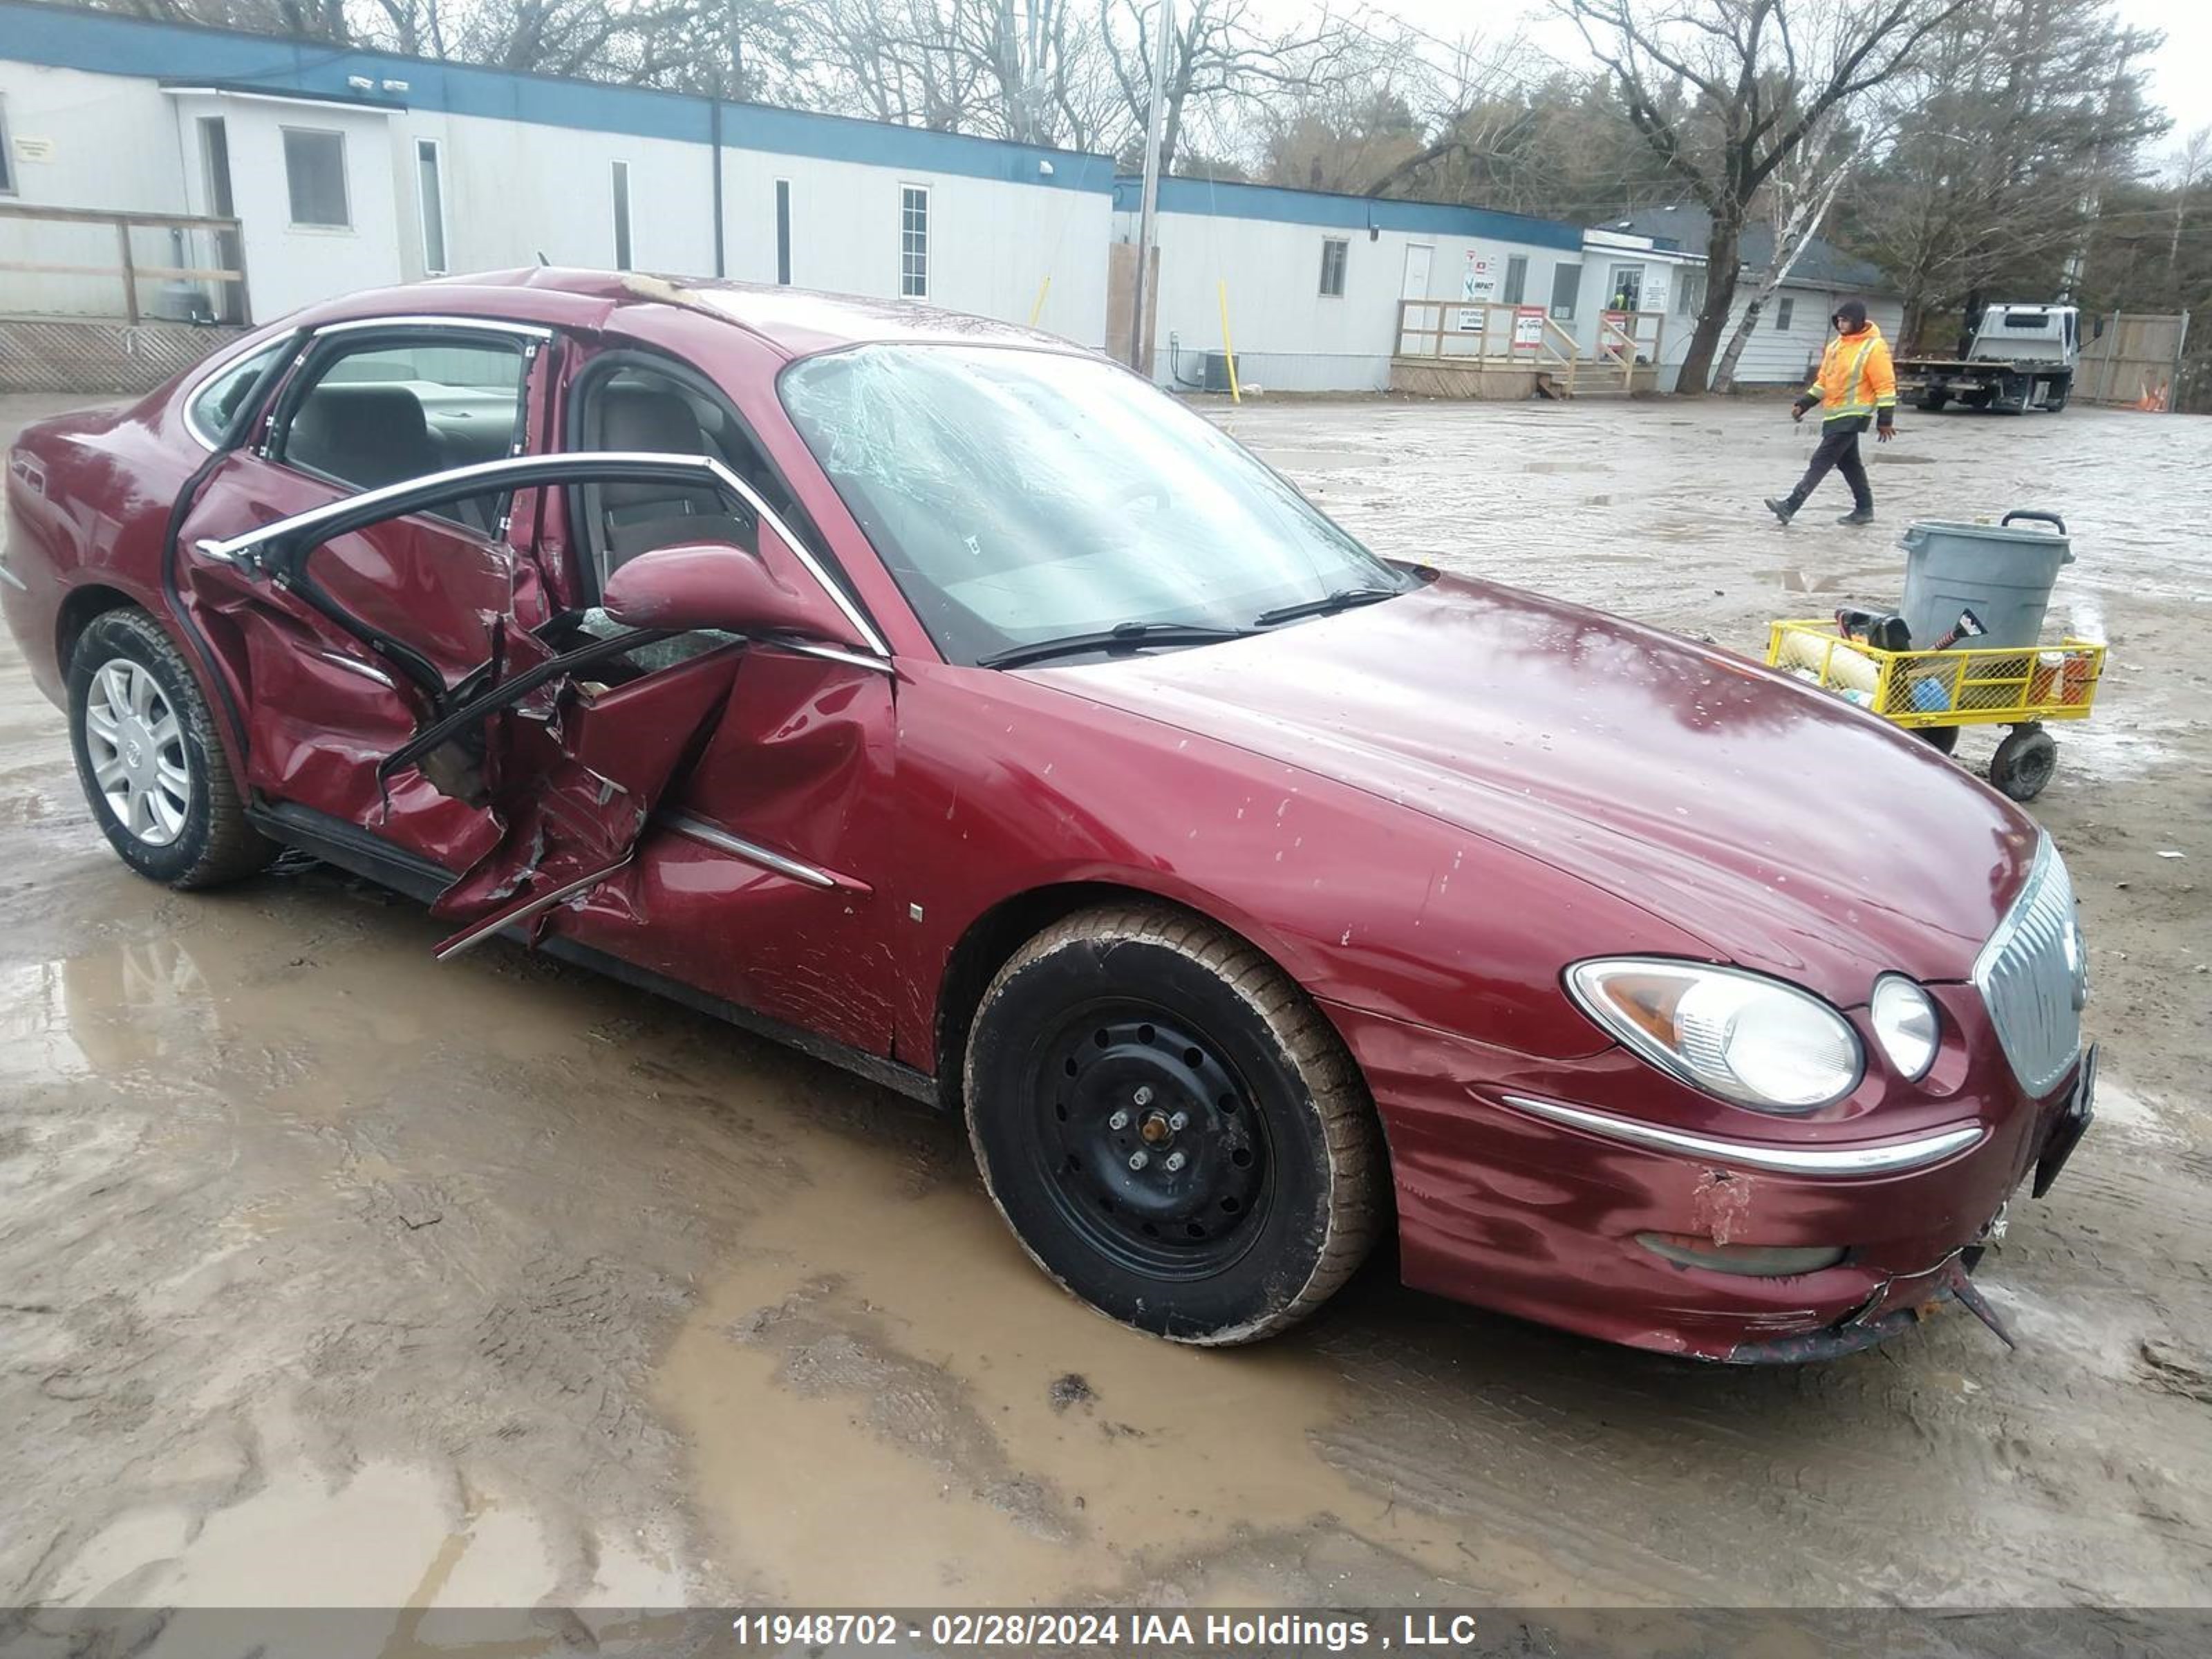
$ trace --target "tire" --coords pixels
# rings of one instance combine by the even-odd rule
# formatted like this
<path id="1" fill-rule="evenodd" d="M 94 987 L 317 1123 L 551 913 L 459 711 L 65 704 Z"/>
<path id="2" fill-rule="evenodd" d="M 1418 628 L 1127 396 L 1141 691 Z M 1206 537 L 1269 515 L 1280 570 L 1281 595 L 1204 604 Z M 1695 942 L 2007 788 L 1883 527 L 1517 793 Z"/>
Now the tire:
<path id="1" fill-rule="evenodd" d="M 2015 727 L 2000 743 L 1989 765 L 1989 782 L 2008 798 L 2018 802 L 2032 801 L 2043 792 L 2056 769 L 2057 742 L 2040 726 L 2029 725 Z"/>
<path id="2" fill-rule="evenodd" d="M 1994 392 L 1987 387 L 1981 387 L 1974 391 L 1961 394 L 1960 400 L 1965 406 L 1976 410 L 1987 410 L 1991 407 L 1994 398 Z"/>
<path id="3" fill-rule="evenodd" d="M 2070 392 L 2070 380 L 2062 379 L 2051 382 L 2042 407 L 2045 411 L 2056 414 L 2063 410 L 2067 404 Z"/>
<path id="4" fill-rule="evenodd" d="M 1041 933 L 1014 954 L 986 990 L 972 1027 L 964 1064 L 967 1126 L 985 1186 L 1026 1252 L 1053 1279 L 1106 1316 L 1180 1343 L 1227 1346 L 1272 1336 L 1313 1312 L 1349 1279 L 1373 1244 L 1382 1222 L 1382 1148 L 1370 1098 L 1338 1035 L 1286 975 L 1254 946 L 1203 919 L 1162 906 L 1133 903 L 1086 909 Z"/>
<path id="5" fill-rule="evenodd" d="M 1960 728 L 1955 726 L 1925 726 L 1914 728 L 1915 734 L 1942 754 L 1948 756 L 1954 752 L 1959 736 Z"/>
<path id="6" fill-rule="evenodd" d="M 100 615 L 84 629 L 71 654 L 66 689 L 70 739 L 79 781 L 95 820 L 118 855 L 142 875 L 178 889 L 210 886 L 241 878 L 264 868 L 280 849 L 252 829 L 205 700 L 182 655 L 161 628 L 143 610 L 120 609 Z"/>
<path id="7" fill-rule="evenodd" d="M 1918 406 L 1923 411 L 1929 413 L 1939 413 L 1947 407 L 1949 399 L 1947 393 L 1930 391 L 1923 393 L 1918 401 Z"/>

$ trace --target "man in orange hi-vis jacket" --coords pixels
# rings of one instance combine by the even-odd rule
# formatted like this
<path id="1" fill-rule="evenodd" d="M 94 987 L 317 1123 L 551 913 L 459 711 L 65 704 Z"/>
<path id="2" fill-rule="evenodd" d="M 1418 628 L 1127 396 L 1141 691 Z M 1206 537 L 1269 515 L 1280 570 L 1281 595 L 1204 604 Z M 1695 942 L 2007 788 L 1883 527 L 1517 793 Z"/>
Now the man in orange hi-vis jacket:
<path id="1" fill-rule="evenodd" d="M 1786 497 L 1765 499 L 1765 504 L 1786 526 L 1831 469 L 1840 471 L 1853 495 L 1854 509 L 1838 522 L 1859 526 L 1874 521 L 1873 496 L 1857 444 L 1871 417 L 1880 442 L 1893 439 L 1897 385 L 1890 349 L 1861 301 L 1850 299 L 1838 307 L 1832 319 L 1838 335 L 1827 346 L 1816 381 L 1792 405 L 1792 419 L 1800 422 L 1817 403 L 1823 410 L 1822 437 L 1805 475 Z"/>

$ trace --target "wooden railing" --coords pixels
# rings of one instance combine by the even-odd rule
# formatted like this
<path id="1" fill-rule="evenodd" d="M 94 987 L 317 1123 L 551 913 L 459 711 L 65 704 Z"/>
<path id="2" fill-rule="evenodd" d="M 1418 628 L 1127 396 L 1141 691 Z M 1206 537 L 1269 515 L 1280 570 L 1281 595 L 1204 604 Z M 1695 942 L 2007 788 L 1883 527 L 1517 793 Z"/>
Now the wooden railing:
<path id="1" fill-rule="evenodd" d="M 1637 368 L 1640 365 L 1655 367 L 1659 362 L 1665 319 L 1663 312 L 1607 310 L 1601 313 L 1595 368 L 1607 383 L 1617 380 L 1624 391 L 1634 391 Z"/>
<path id="2" fill-rule="evenodd" d="M 124 319 L 134 327 L 143 319 L 137 284 L 143 279 L 222 283 L 227 303 L 216 306 L 216 320 L 245 322 L 252 319 L 240 221 L 229 217 L 87 210 L 0 204 L 0 223 L 21 221 L 112 228 L 116 237 L 117 261 L 96 264 L 48 261 L 0 259 L 0 275 L 112 276 L 121 283 Z M 219 258 L 228 263 L 203 266 L 142 263 L 134 257 L 131 234 L 143 228 L 210 233 Z"/>
<path id="3" fill-rule="evenodd" d="M 1578 386 L 1634 390 L 1638 366 L 1648 370 L 1657 362 L 1665 321 L 1658 312 L 1607 312 L 1601 316 L 1595 356 L 1585 356 L 1573 332 L 1539 306 L 1417 299 L 1399 301 L 1395 356 L 1462 362 L 1485 367 L 1527 368 L 1549 374 L 1570 396 Z"/>
<path id="4" fill-rule="evenodd" d="M 1542 307 L 1492 302 L 1410 299 L 1399 301 L 1395 356 L 1472 362 L 1486 367 L 1537 369 L 1559 376 L 1571 392 L 1577 363 L 1577 349 L 1573 337 L 1550 319 Z"/>

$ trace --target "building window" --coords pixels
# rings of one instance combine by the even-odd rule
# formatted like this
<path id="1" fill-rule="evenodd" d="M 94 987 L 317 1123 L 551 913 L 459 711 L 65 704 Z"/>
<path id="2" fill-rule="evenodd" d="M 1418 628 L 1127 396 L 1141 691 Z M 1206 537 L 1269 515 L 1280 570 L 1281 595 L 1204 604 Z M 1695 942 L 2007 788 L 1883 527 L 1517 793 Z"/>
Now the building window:
<path id="1" fill-rule="evenodd" d="M 626 271 L 632 269 L 632 240 L 629 162 L 617 160 L 611 164 L 615 269 Z"/>
<path id="2" fill-rule="evenodd" d="M 930 191 L 927 186 L 903 185 L 901 191 L 899 292 L 902 298 L 927 299 L 929 295 L 928 247 Z"/>
<path id="3" fill-rule="evenodd" d="M 1554 267 L 1550 314 L 1553 319 L 1571 320 L 1575 317 L 1582 270 L 1580 264 L 1562 263 Z"/>
<path id="4" fill-rule="evenodd" d="M 1674 309 L 1677 315 L 1686 318 L 1695 318 L 1702 315 L 1707 292 L 1708 274 L 1705 270 L 1685 267 L 1680 272 L 1674 298 Z"/>
<path id="5" fill-rule="evenodd" d="M 283 150 L 289 201 L 290 223 L 298 227 L 350 228 L 343 134 L 334 131 L 287 127 L 283 129 Z"/>
<path id="6" fill-rule="evenodd" d="M 1794 307 L 1794 297 L 1785 296 L 1778 301 L 1775 314 L 1775 327 L 1778 332 L 1787 332 L 1791 329 Z"/>
<path id="7" fill-rule="evenodd" d="M 1348 250 L 1348 241 L 1341 239 L 1324 239 L 1322 243 L 1319 293 L 1323 297 L 1340 297 L 1344 296 Z"/>
<path id="8" fill-rule="evenodd" d="M 791 180 L 779 179 L 775 183 L 776 282 L 782 286 L 792 283 Z"/>
<path id="9" fill-rule="evenodd" d="M 1522 303 L 1526 295 L 1528 261 L 1526 256 L 1509 256 L 1500 303 L 1516 306 Z"/>
<path id="10" fill-rule="evenodd" d="M 424 275 L 441 276 L 448 271 L 446 237 L 446 216 L 442 187 L 441 151 L 438 140 L 417 139 L 416 148 L 418 198 Z"/>
<path id="11" fill-rule="evenodd" d="M 9 143 L 4 99 L 0 100 L 0 196 L 11 196 L 17 193 L 12 155 Z"/>
<path id="12" fill-rule="evenodd" d="M 1639 264 L 1620 264 L 1612 267 L 1609 283 L 1610 297 L 1608 308 L 1616 312 L 1632 313 L 1641 309 L 1643 267 Z"/>

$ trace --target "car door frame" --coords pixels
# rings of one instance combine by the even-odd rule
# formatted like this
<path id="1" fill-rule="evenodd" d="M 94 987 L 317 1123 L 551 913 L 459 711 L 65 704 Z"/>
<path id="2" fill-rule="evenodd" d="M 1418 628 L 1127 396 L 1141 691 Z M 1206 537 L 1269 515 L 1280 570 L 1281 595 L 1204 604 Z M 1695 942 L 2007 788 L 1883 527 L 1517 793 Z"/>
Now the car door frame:
<path id="1" fill-rule="evenodd" d="M 210 435 L 185 416 L 185 428 L 209 453 L 181 486 L 171 508 L 162 550 L 161 582 L 167 605 L 199 655 L 227 717 L 234 758 L 243 769 L 252 749 L 251 714 L 228 658 L 207 636 L 191 611 L 181 575 L 185 531 L 192 514 L 204 506 L 207 490 L 240 455 L 295 478 L 342 491 L 357 489 L 343 480 L 285 460 L 275 443 L 281 424 L 312 386 L 314 362 L 328 340 L 357 335 L 488 337 L 523 343 L 523 376 L 515 428 L 508 439 L 508 459 L 526 451 L 534 421 L 529 404 L 532 374 L 542 363 L 547 394 L 557 380 L 557 366 L 549 360 L 559 332 L 549 325 L 501 318 L 424 313 L 340 319 L 304 327 L 239 354 L 242 357 L 275 344 L 283 353 L 258 379 L 252 393 L 222 432 Z M 514 501 L 510 495 L 489 533 L 452 520 L 440 523 L 440 532 L 468 536 L 496 545 L 505 542 Z M 550 400 L 534 422 L 546 446 L 555 442 Z M 184 393 L 188 404 L 211 376 L 202 376 Z M 357 665 L 372 678 L 387 678 L 365 664 Z M 277 524 L 301 516 L 287 514 Z"/>
<path id="2" fill-rule="evenodd" d="M 228 562 L 265 580 L 294 580 L 319 542 L 385 518 L 480 492 L 488 480 L 554 491 L 594 482 L 664 482 L 718 488 L 757 514 L 763 526 L 779 538 L 854 630 L 862 647 L 772 632 L 736 636 L 749 647 L 811 657 L 898 679 L 891 650 L 853 596 L 828 574 L 819 555 L 748 482 L 714 457 L 635 452 L 554 452 L 486 462 L 368 491 L 222 540 L 203 538 L 190 556 Z M 539 940 L 537 948 L 776 1040 L 926 1103 L 937 1103 L 936 1080 L 915 1066 L 733 1001 L 557 932 Z M 455 872 L 353 824 L 256 802 L 247 814 L 264 834 L 428 902 L 457 879 Z M 653 823 L 768 872 L 830 894 L 866 891 L 850 878 L 777 852 L 676 810 L 655 813 Z M 527 672 L 454 706 L 396 756 L 434 740 L 440 732 L 463 729 L 535 688 Z M 460 948 L 524 927 L 538 914 L 580 896 L 571 888 L 537 895 L 537 902 L 472 925 L 450 943 Z M 613 655 L 667 635 L 638 629 L 608 640 L 597 654 Z M 563 673 L 587 665 L 585 653 L 563 659 Z"/>

